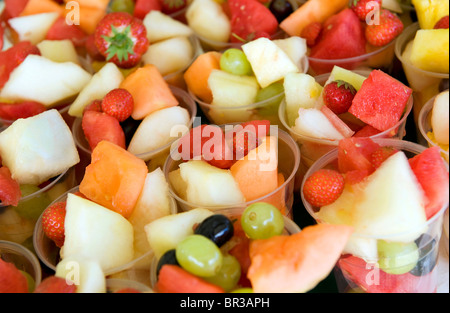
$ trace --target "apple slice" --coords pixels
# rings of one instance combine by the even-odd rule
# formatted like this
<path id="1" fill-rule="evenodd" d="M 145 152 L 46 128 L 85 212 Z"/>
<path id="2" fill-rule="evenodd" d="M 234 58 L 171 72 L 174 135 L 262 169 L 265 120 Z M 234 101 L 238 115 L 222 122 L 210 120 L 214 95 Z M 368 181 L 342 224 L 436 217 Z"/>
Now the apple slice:
<path id="1" fill-rule="evenodd" d="M 29 41 L 35 45 L 44 40 L 49 30 L 54 23 L 60 15 L 54 11 L 49 13 L 44 13 L 25 16 L 21 16 L 9 19 L 8 22 L 11 27 L 18 35 L 19 41 Z"/>
<path id="2" fill-rule="evenodd" d="M 147 37 L 151 43 L 156 42 L 175 37 L 182 36 L 188 37 L 193 34 L 193 30 L 186 25 L 168 15 L 165 14 L 160 11 L 156 10 L 151 10 L 146 16 L 143 21 L 145 27 L 147 31 Z"/>

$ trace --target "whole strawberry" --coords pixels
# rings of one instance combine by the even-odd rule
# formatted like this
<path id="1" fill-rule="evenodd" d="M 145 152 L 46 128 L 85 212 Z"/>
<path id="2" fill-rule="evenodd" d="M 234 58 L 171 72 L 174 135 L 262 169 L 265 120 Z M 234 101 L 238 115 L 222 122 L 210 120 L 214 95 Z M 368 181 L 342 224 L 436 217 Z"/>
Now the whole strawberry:
<path id="1" fill-rule="evenodd" d="M 116 12 L 108 14 L 101 20 L 97 26 L 94 34 L 95 38 L 95 44 L 99 52 L 109 61 L 114 63 L 121 68 L 131 68 L 139 64 L 142 56 L 147 50 L 149 46 L 149 42 L 147 38 L 147 31 L 142 21 L 125 12 Z"/>
<path id="2" fill-rule="evenodd" d="M 57 247 L 61 248 L 64 244 L 65 236 L 65 226 L 66 206 L 66 202 L 57 202 L 47 208 L 44 212 L 42 216 L 42 226 L 44 234 L 55 243 Z"/>
<path id="3" fill-rule="evenodd" d="M 315 45 L 320 34 L 322 30 L 322 24 L 319 22 L 314 22 L 309 24 L 302 30 L 301 37 L 305 39 L 308 46 L 309 47 L 311 47 Z"/>
<path id="4" fill-rule="evenodd" d="M 356 14 L 360 20 L 365 22 L 369 14 L 373 13 L 376 9 L 377 10 L 381 9 L 382 0 L 351 0 L 350 3 L 350 7 Z"/>
<path id="5" fill-rule="evenodd" d="M 105 113 L 116 118 L 120 122 L 124 121 L 130 117 L 133 111 L 134 105 L 134 101 L 133 96 L 126 89 L 118 88 L 109 92 L 103 99 L 101 105 L 101 110 Z"/>
<path id="6" fill-rule="evenodd" d="M 449 15 L 442 17 L 436 24 L 434 27 L 434 29 L 449 29 Z"/>
<path id="7" fill-rule="evenodd" d="M 320 169 L 306 179 L 303 188 L 303 192 L 305 200 L 315 207 L 321 207 L 330 204 L 334 202 L 339 198 L 343 191 L 345 182 L 342 174 L 334 170 L 326 169 Z"/>
<path id="8" fill-rule="evenodd" d="M 381 9 L 379 23 L 367 25 L 365 32 L 366 39 L 371 45 L 379 47 L 384 46 L 388 44 L 393 41 L 396 37 L 402 33 L 404 26 L 402 22 L 398 16 L 386 9 Z"/>
<path id="9" fill-rule="evenodd" d="M 339 81 L 334 81 L 328 84 L 324 87 L 323 96 L 324 104 L 332 111 L 337 115 L 342 114 L 348 111 L 356 94 L 355 88 L 350 84 L 341 80 L 337 80 Z"/>

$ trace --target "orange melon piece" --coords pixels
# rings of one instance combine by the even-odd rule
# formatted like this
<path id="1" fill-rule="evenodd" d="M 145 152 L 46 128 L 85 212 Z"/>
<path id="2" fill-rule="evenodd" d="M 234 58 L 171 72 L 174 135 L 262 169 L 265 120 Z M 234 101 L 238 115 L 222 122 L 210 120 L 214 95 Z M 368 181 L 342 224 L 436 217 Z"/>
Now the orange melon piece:
<path id="1" fill-rule="evenodd" d="M 231 172 L 246 200 L 247 201 L 252 201 L 262 197 L 274 191 L 278 186 L 278 141 L 276 137 L 272 136 L 266 136 L 258 147 L 252 150 L 243 158 L 237 161 L 230 169 Z"/>
<path id="2" fill-rule="evenodd" d="M 319 224 L 304 228 L 301 232 L 288 236 L 277 236 L 263 240 L 255 240 L 250 243 L 250 254 L 251 264 L 247 275 L 251 282 L 254 293 L 283 293 L 308 292 L 329 275 L 339 258 L 353 231 L 353 227 L 343 225 Z"/>
<path id="3" fill-rule="evenodd" d="M 167 82 L 166 82 L 161 74 L 152 63 L 138 69 L 127 77 L 125 79 L 119 87 L 129 91 L 132 95 L 134 99 L 134 108 L 132 114 L 132 118 L 136 120 L 141 120 L 153 112 L 165 108 L 176 106 L 180 103 L 172 93 Z"/>
<path id="4" fill-rule="evenodd" d="M 143 188 L 148 171 L 147 167 L 144 161 L 138 158 L 124 149 L 108 141 L 101 141 L 92 152 L 91 164 L 86 167 L 85 174 L 78 190 L 90 200 L 116 212 L 127 218 L 131 215 L 138 199 Z"/>
<path id="5" fill-rule="evenodd" d="M 215 69 L 220 69 L 220 60 L 222 53 L 214 51 L 210 51 L 200 55 L 196 59 L 186 71 L 184 74 L 184 79 L 188 88 L 190 89 L 192 93 L 202 100 L 207 103 L 211 103 L 213 99 L 212 93 L 208 85 L 208 79 L 211 72 Z"/>
<path id="6" fill-rule="evenodd" d="M 80 25 L 79 25 L 82 30 L 89 35 L 94 33 L 97 26 L 106 14 L 106 9 L 103 9 L 94 7 L 84 6 L 80 6 Z"/>
<path id="7" fill-rule="evenodd" d="M 91 7 L 100 9 L 106 11 L 107 8 L 110 1 L 111 0 L 64 0 L 65 3 L 76 1 L 80 6 L 87 7 Z"/>
<path id="8" fill-rule="evenodd" d="M 349 0 L 310 0 L 301 6 L 279 24 L 280 28 L 284 30 L 288 35 L 293 36 L 300 36 L 304 28 L 309 24 L 314 22 L 318 22 L 322 23 L 328 18 L 342 10 L 347 6 Z"/>
<path id="9" fill-rule="evenodd" d="M 51 0 L 29 0 L 23 11 L 21 12 L 20 16 L 34 15 L 37 14 L 55 12 L 59 13 L 60 15 L 64 15 L 65 9 L 57 3 Z"/>
<path id="10" fill-rule="evenodd" d="M 265 198 L 263 202 L 269 203 L 278 208 L 282 214 L 286 216 L 289 214 L 288 210 L 286 206 L 285 197 L 285 190 L 286 188 L 284 187 L 269 197 Z M 280 173 L 278 175 L 278 182 L 277 189 L 281 187 L 285 182 L 284 174 Z"/>

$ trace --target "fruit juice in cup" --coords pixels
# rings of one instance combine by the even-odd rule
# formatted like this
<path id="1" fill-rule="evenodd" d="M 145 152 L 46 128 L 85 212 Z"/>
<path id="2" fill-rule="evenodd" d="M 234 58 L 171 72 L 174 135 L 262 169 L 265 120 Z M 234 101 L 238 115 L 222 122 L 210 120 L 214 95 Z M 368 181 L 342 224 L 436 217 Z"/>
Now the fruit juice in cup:
<path id="1" fill-rule="evenodd" d="M 421 202 L 419 183 L 415 177 L 416 169 L 411 170 L 407 158 L 411 158 L 425 151 L 426 147 L 410 142 L 394 139 L 375 139 L 372 141 L 384 148 L 389 147 L 400 151 L 384 160 L 388 165 L 379 167 L 383 174 L 375 172 L 361 183 L 347 184 L 339 198 L 330 204 L 320 207 L 314 206 L 306 200 L 304 188 L 309 177 L 318 171 L 325 169 L 338 171 L 338 148 L 331 151 L 318 160 L 308 171 L 302 186 L 302 200 L 306 209 L 317 223 L 346 224 L 354 227 L 354 232 L 337 264 L 335 275 L 341 292 L 361 291 L 371 293 L 436 293 L 438 278 L 438 268 L 439 241 L 441 237 L 444 213 L 448 205 L 448 198 L 442 200 L 434 215 L 429 216 Z M 388 210 L 383 210 L 383 206 L 373 205 L 377 212 L 370 213 L 370 204 L 359 209 L 357 199 L 363 199 L 365 194 L 355 200 L 359 193 L 370 192 L 363 189 L 378 180 L 378 188 L 382 188 L 383 180 L 388 180 L 389 188 L 393 188 L 390 182 L 397 179 L 395 183 L 400 188 L 396 194 L 403 193 L 404 201 L 408 201 L 408 219 L 403 219 L 397 210 L 402 210 L 401 206 L 393 206 Z M 448 166 L 436 153 L 433 162 L 442 162 L 440 174 L 445 175 L 441 172 L 448 172 Z M 371 149 L 367 143 L 355 143 L 358 150 Z M 389 200 L 395 201 L 389 189 L 383 192 L 390 193 Z M 378 223 L 376 230 L 369 224 Z M 381 194 L 378 198 L 380 202 L 385 196 Z M 368 225 L 365 229 L 361 228 L 361 224 Z M 357 213 L 365 211 L 368 215 Z M 399 173 L 406 171 L 404 176 Z M 354 150 L 352 155 L 356 155 Z M 343 194 L 347 192 L 347 197 Z M 376 201 L 372 196 L 372 201 Z M 403 152 L 404 156 L 399 155 Z"/>
<path id="2" fill-rule="evenodd" d="M 14 264 L 16 268 L 24 273 L 28 280 L 28 287 L 30 292 L 34 291 L 34 287 L 40 284 L 42 279 L 42 275 L 41 266 L 39 261 L 37 257 L 30 251 L 22 246 L 18 244 L 13 242 L 0 240 L 0 259 L 6 262 Z"/>
<path id="3" fill-rule="evenodd" d="M 105 277 L 117 279 L 127 279 L 142 283 L 147 283 L 148 279 L 148 270 L 144 265 L 152 259 L 153 255 L 153 251 L 148 251 L 129 262 L 106 270 L 104 271 Z M 61 260 L 60 250 L 52 240 L 45 235 L 42 224 L 42 215 L 41 215 L 34 230 L 34 235 L 33 242 L 34 248 L 38 257 L 44 265 L 52 271 L 56 271 L 58 264 Z M 55 203 L 67 200 L 68 194 L 72 194 L 79 191 L 79 186 L 73 188 L 53 201 L 51 205 Z M 175 201 L 170 196 L 169 200 L 171 214 L 175 214 L 177 211 L 177 206 Z"/>
<path id="4" fill-rule="evenodd" d="M 298 146 L 288 134 L 275 126 L 270 126 L 270 131 L 269 135 L 278 142 L 277 147 L 278 151 L 272 151 L 272 148 L 268 148 L 270 142 L 266 140 L 265 145 L 258 153 L 256 148 L 251 151 L 257 153 L 247 160 L 248 164 L 262 160 L 262 162 L 271 162 L 261 166 L 264 166 L 268 164 L 272 167 L 272 153 L 276 153 L 278 162 L 277 168 L 278 174 L 271 168 L 267 168 L 268 176 L 278 181 L 266 181 L 267 186 L 273 186 L 270 192 L 262 196 L 257 196 L 251 188 L 247 188 L 239 187 L 239 179 L 242 187 L 246 184 L 243 182 L 249 178 L 242 177 L 237 180 L 232 176 L 232 171 L 237 178 L 244 167 L 240 169 L 237 166 L 228 170 L 219 168 L 206 162 L 200 161 L 196 158 L 191 162 L 192 169 L 200 175 L 203 173 L 208 177 L 208 169 L 212 171 L 211 176 L 207 184 L 216 184 L 217 192 L 212 185 L 212 194 L 205 205 L 206 199 L 199 194 L 195 201 L 191 196 L 191 201 L 187 200 L 188 196 L 186 193 L 188 185 L 181 176 L 181 171 L 180 167 L 184 162 L 177 151 L 173 150 L 167 159 L 163 169 L 166 179 L 169 183 L 170 193 L 177 202 L 181 211 L 188 211 L 198 207 L 206 207 L 212 210 L 216 210 L 228 208 L 244 208 L 253 203 L 264 201 L 272 203 L 286 216 L 292 217 L 294 178 L 300 164 L 300 154 Z M 226 188 L 226 184 L 229 184 L 229 192 L 230 198 L 226 199 L 215 193 Z M 220 126 L 226 132 L 238 124 Z M 245 201 L 245 195 L 253 195 L 252 201 Z M 212 178 L 215 171 L 217 180 Z M 261 167 L 261 172 L 267 171 L 265 168 Z M 266 176 L 262 172 L 260 179 Z M 195 185 L 195 180 L 190 183 Z M 265 156 L 260 156 L 262 152 Z M 249 172 L 248 175 L 254 175 Z M 259 190 L 257 194 L 261 193 Z"/>

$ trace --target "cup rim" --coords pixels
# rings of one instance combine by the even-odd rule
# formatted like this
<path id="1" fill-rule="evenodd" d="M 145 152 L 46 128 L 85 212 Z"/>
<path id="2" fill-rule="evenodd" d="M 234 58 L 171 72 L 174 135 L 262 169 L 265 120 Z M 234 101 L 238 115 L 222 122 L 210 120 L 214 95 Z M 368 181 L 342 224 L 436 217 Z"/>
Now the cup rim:
<path id="1" fill-rule="evenodd" d="M 43 238 L 45 240 L 52 241 L 47 238 L 43 232 L 42 225 L 42 216 L 45 211 L 45 209 L 39 218 L 36 223 L 33 234 L 33 245 L 37 256 L 40 261 L 51 270 L 56 271 L 56 267 L 58 263 L 54 264 L 47 259 L 39 245 L 39 239 Z M 123 265 L 112 268 L 108 270 L 104 270 L 105 277 L 131 268 L 142 260 L 150 256 L 154 253 L 151 249 L 144 254 Z M 68 193 L 74 193 L 79 190 L 79 185 L 69 190 L 60 196 L 52 202 L 49 206 L 50 206 L 67 198 Z M 171 210 L 171 214 L 176 214 L 178 211 L 178 207 L 175 200 L 169 193 L 170 206 Z M 55 246 L 55 249 L 61 250 L 60 249 Z"/>
<path id="2" fill-rule="evenodd" d="M 338 156 L 338 148 L 334 148 L 316 161 L 307 171 L 302 182 L 300 191 L 303 204 L 310 216 L 318 223 L 322 223 L 326 224 L 326 222 L 321 222 L 312 206 L 306 200 L 304 196 L 303 190 L 306 179 L 316 171 L 321 168 L 320 166 L 328 164 Z M 377 138 L 372 140 L 383 146 L 401 147 L 401 150 L 419 154 L 428 148 L 413 142 L 403 140 L 386 138 Z M 372 239 L 379 240 L 377 239 L 387 240 L 412 233 L 415 231 L 413 230 L 387 235 L 380 235 L 376 236 L 359 234 L 360 233 L 353 233 L 352 236 L 363 239 Z M 416 228 L 425 228 L 427 227 L 439 219 L 445 212 L 448 206 L 448 201 L 443 207 L 424 223 Z M 448 171 L 448 164 L 446 164 L 447 168 Z"/>
<path id="3" fill-rule="evenodd" d="M 105 282 L 106 282 L 106 288 L 107 290 L 112 287 L 114 288 L 115 287 L 123 285 L 123 288 L 131 288 L 139 291 L 142 293 L 153 293 L 153 289 L 150 287 L 140 282 L 128 279 L 112 278 L 107 278 Z"/>
<path id="4" fill-rule="evenodd" d="M 210 206 L 212 205 L 205 206 L 208 208 L 215 211 L 220 210 L 224 210 L 232 208 L 242 208 L 258 202 L 264 202 L 264 199 L 270 197 L 275 194 L 282 190 L 295 179 L 295 177 L 300 166 L 300 150 L 297 144 L 291 136 L 287 133 L 281 129 L 277 127 L 278 136 L 278 140 L 282 140 L 284 142 L 290 147 L 295 159 L 294 164 L 294 168 L 289 176 L 282 185 L 277 187 L 274 191 L 259 198 L 254 200 L 240 203 L 225 205 Z M 173 189 L 172 185 L 168 179 L 170 172 L 172 163 L 175 162 L 171 157 L 175 150 L 171 150 L 171 151 L 164 164 L 163 171 L 165 176 L 168 181 L 170 194 L 176 201 L 184 206 L 191 207 L 191 208 L 198 207 L 206 207 L 203 205 L 199 205 L 187 201 L 178 196 Z M 217 125 L 222 128 L 226 126 L 233 125 L 239 125 L 239 123 L 229 123 L 231 124 Z M 271 128 L 276 126 L 277 125 L 272 125 Z"/>

